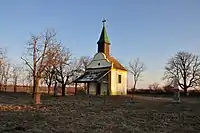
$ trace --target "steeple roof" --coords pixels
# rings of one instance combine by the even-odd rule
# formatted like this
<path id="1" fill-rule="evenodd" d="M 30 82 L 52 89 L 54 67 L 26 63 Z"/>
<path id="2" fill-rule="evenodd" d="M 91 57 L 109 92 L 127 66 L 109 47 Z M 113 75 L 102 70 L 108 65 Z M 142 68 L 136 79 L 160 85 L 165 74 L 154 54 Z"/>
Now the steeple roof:
<path id="1" fill-rule="evenodd" d="M 103 22 L 103 26 L 101 34 L 98 42 L 97 43 L 97 44 L 101 44 L 105 43 L 110 44 L 110 42 L 106 31 L 105 24 L 106 20 L 101 21 Z"/>

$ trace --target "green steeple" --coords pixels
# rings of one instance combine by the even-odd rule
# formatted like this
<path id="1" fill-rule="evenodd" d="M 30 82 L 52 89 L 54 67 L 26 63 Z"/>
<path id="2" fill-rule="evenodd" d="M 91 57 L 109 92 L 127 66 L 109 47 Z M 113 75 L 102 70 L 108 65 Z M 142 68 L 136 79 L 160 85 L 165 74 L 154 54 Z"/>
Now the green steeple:
<path id="1" fill-rule="evenodd" d="M 103 22 L 103 26 L 101 34 L 98 42 L 96 43 L 99 44 L 104 44 L 105 43 L 110 44 L 110 42 L 106 31 L 105 24 L 106 20 L 101 21 Z"/>

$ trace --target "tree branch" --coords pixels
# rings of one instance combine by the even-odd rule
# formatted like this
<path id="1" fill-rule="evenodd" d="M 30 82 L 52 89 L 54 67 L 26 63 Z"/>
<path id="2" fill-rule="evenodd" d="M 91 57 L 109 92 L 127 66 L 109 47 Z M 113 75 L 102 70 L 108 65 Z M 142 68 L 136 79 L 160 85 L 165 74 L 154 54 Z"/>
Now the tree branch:
<path id="1" fill-rule="evenodd" d="M 24 62 L 25 60 L 25 64 L 33 71 L 33 67 L 27 62 L 29 61 L 26 61 L 22 56 L 21 58 Z"/>

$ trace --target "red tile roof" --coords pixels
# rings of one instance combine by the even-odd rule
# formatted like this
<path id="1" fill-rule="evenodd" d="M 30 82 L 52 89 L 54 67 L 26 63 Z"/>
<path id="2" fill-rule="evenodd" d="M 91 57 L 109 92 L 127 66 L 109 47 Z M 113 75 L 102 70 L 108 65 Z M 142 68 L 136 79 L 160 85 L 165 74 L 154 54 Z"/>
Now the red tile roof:
<path id="1" fill-rule="evenodd" d="M 114 68 L 122 70 L 127 71 L 127 70 L 124 66 L 120 64 L 120 62 L 115 59 L 115 58 L 111 56 L 107 56 L 107 58 L 112 64 L 113 62 L 113 66 Z"/>

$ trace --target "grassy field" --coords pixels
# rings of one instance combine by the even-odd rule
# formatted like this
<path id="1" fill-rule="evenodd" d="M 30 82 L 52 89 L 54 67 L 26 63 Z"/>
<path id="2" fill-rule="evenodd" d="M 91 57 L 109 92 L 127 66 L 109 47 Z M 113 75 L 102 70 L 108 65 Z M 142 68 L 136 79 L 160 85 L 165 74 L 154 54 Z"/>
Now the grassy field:
<path id="1" fill-rule="evenodd" d="M 31 104 L 31 96 L 25 93 L 2 93 L 0 95 L 0 133 L 65 133 L 98 133 L 127 133 L 131 132 L 138 133 L 196 133 L 200 132 L 200 104 L 198 99 L 182 99 L 182 103 L 172 103 L 170 98 L 156 98 L 140 96 L 135 96 L 134 99 L 135 103 L 131 100 L 129 96 L 111 96 L 104 98 L 105 97 L 88 96 L 84 95 L 80 96 L 69 96 L 56 98 L 51 96 L 42 96 L 42 102 L 43 104 L 37 107 Z"/>

